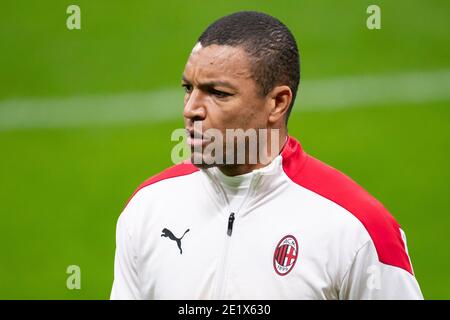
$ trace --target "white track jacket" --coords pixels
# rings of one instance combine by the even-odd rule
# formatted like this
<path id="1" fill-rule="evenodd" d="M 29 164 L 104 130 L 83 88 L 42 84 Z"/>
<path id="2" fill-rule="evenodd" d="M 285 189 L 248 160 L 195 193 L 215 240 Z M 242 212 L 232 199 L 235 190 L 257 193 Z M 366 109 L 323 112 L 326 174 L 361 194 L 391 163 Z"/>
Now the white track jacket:
<path id="1" fill-rule="evenodd" d="M 190 163 L 176 165 L 147 180 L 136 190 L 118 219 L 117 227 L 114 278 L 111 299 L 423 299 L 408 255 L 405 235 L 389 212 L 360 186 L 342 173 L 305 153 L 297 140 L 289 137 L 281 153 L 267 167 L 255 170 L 246 196 L 239 210 L 231 212 L 224 190 L 211 169 L 199 169 Z"/>

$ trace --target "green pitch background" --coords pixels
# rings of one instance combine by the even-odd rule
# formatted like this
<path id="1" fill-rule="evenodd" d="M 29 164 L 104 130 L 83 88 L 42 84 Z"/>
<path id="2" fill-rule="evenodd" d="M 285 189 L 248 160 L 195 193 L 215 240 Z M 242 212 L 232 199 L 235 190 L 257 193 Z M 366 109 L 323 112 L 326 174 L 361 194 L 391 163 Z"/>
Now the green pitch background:
<path id="1" fill-rule="evenodd" d="M 230 1 L 7 1 L 0 3 L 0 102 L 18 98 L 35 99 L 152 91 L 178 86 L 185 61 L 198 36 L 209 23 L 223 15 L 242 9 L 260 10 L 276 16 L 289 26 L 297 38 L 302 56 L 302 79 L 323 79 L 337 77 L 450 69 L 450 1 Z M 172 107 L 179 110 L 180 118 L 156 122 L 91 125 L 54 128 L 15 128 L 0 131 L 0 299 L 108 299 L 112 284 L 116 220 L 129 196 L 141 181 L 171 165 L 170 152 L 174 144 L 169 138 L 173 129 L 182 127 L 182 90 L 180 86 L 180 102 Z M 426 299 L 450 299 L 450 169 L 450 111 L 448 99 L 408 103 L 394 102 L 333 110 L 301 111 L 301 90 L 297 112 L 292 114 L 289 126 L 290 134 L 298 138 L 309 153 L 348 174 L 386 205 L 405 230 L 416 276 Z M 366 9 L 369 4 L 378 4 L 382 11 L 382 30 L 371 31 L 366 28 Z M 69 4 L 78 4 L 81 8 L 82 30 L 69 31 L 66 27 L 66 9 Z M 81 267 L 81 290 L 68 290 L 66 268 L 73 264 Z"/>

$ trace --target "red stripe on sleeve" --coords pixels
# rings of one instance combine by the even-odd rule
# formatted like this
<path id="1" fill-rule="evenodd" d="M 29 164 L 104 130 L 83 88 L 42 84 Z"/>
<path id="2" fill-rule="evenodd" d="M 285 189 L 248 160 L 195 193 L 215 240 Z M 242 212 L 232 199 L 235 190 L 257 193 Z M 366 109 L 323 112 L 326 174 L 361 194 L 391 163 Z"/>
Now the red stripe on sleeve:
<path id="1" fill-rule="evenodd" d="M 351 213 L 362 223 L 369 234 L 375 246 L 378 256 L 380 262 L 401 268 L 413 274 L 411 266 L 400 231 L 400 227 L 393 217 L 384 206 L 359 185 L 347 176 L 339 171 L 306 154 L 303 150 L 299 142 L 290 136 L 282 151 L 283 163 L 283 168 L 288 177 L 297 184 L 322 196 L 330 200 L 344 208 Z"/>
<path id="2" fill-rule="evenodd" d="M 128 200 L 125 206 L 125 208 L 138 191 L 145 187 L 156 183 L 160 181 L 181 176 L 188 175 L 197 171 L 199 171 L 199 169 L 189 162 L 184 162 L 186 163 L 181 163 L 168 168 L 161 172 L 149 178 L 139 185 L 137 189 L 136 189 Z"/>

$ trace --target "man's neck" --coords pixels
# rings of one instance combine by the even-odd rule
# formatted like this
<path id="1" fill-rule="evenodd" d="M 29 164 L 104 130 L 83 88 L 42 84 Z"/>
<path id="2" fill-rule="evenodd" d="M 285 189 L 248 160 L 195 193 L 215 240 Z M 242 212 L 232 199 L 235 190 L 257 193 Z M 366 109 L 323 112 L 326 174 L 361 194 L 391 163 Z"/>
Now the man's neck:
<path id="1" fill-rule="evenodd" d="M 218 166 L 218 169 L 225 175 L 229 176 L 233 176 L 242 175 L 250 172 L 254 170 L 262 168 L 270 164 L 276 156 L 278 156 L 283 148 L 288 138 L 287 134 L 282 134 L 279 139 L 279 143 L 276 152 L 272 152 L 269 148 L 266 148 L 267 152 L 267 159 L 269 160 L 264 163 L 248 164 L 244 164 L 228 165 Z"/>

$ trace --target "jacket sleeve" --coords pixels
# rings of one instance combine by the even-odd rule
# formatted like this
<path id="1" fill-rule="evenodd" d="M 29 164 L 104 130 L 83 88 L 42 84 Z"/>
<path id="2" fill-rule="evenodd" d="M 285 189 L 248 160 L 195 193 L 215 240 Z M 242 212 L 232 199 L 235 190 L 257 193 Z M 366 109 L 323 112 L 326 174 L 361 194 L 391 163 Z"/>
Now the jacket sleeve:
<path id="1" fill-rule="evenodd" d="M 381 263 L 378 258 L 373 242 L 370 240 L 358 250 L 352 263 L 349 267 L 344 277 L 339 294 L 339 299 L 360 300 L 408 300 L 423 299 L 418 283 L 414 275 L 401 268 Z"/>
<path id="2" fill-rule="evenodd" d="M 127 224 L 127 208 L 120 216 L 117 223 L 116 232 L 116 246 L 114 268 L 114 280 L 110 300 L 122 300 L 141 299 L 139 287 L 137 264 L 138 260 L 138 256 L 133 242 L 133 238 L 130 234 Z"/>

